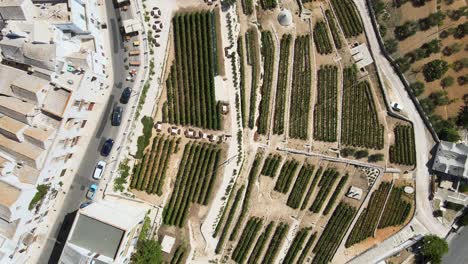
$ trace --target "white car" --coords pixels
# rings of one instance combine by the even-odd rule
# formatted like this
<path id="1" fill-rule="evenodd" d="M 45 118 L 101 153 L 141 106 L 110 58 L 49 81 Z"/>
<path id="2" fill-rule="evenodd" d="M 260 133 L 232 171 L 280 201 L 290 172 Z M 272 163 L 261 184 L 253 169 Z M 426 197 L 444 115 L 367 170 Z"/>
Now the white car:
<path id="1" fill-rule="evenodd" d="M 106 166 L 106 162 L 101 160 L 101 161 L 98 162 L 96 166 L 92 178 L 93 176 L 93 179 L 99 180 L 101 179 L 104 172 Z"/>

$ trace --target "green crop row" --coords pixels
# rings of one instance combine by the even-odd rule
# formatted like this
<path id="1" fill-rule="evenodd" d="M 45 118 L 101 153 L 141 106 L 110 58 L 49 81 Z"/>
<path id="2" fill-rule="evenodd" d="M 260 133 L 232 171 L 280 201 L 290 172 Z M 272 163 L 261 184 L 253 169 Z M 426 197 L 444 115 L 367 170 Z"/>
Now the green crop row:
<path id="1" fill-rule="evenodd" d="M 352 230 L 345 244 L 346 247 L 349 247 L 364 240 L 365 239 L 374 235 L 374 232 L 377 227 L 378 222 L 386 201 L 388 194 L 390 190 L 391 184 L 387 182 L 382 182 L 378 189 L 372 194 L 368 205 L 366 209 L 362 212 Z"/>
<path id="2" fill-rule="evenodd" d="M 332 189 L 332 187 L 335 182 L 339 177 L 339 172 L 332 168 L 328 168 L 324 173 L 318 185 L 320 187 L 319 192 L 318 192 L 312 205 L 309 210 L 314 213 L 316 213 L 320 212 L 324 202 L 325 202 L 328 195 Z"/>
<path id="3" fill-rule="evenodd" d="M 357 36 L 363 32 L 363 28 L 361 20 L 352 0 L 331 0 L 332 6 L 337 16 L 346 37 L 348 38 Z"/>
<path id="4" fill-rule="evenodd" d="M 171 260 L 170 264 L 179 264 L 183 263 L 183 259 L 185 254 L 185 249 L 182 245 L 178 246 Z"/>
<path id="5" fill-rule="evenodd" d="M 245 36 L 246 40 L 247 52 L 247 62 L 251 65 L 252 75 L 250 91 L 250 101 L 249 110 L 248 127 L 253 129 L 255 120 L 255 113 L 256 101 L 257 97 L 256 93 L 258 81 L 259 61 L 259 57 L 257 49 L 258 43 L 258 38 L 256 29 L 252 27 L 247 31 Z"/>
<path id="6" fill-rule="evenodd" d="M 345 68 L 344 74 L 343 87 L 343 102 L 342 119 L 341 140 L 344 145 L 348 145 L 356 147 L 361 147 L 377 149 L 382 149 L 384 144 L 384 129 L 383 125 L 379 123 L 378 116 L 370 85 L 366 80 L 357 84 L 357 71 L 356 67 Z"/>
<path id="7" fill-rule="evenodd" d="M 275 46 L 273 41 L 273 37 L 271 31 L 261 31 L 261 52 L 263 59 L 264 72 L 263 78 L 263 82 L 261 88 L 261 98 L 259 106 L 259 113 L 257 125 L 258 128 L 257 131 L 260 134 L 266 134 L 269 128 L 270 116 L 271 92 L 274 72 Z"/>
<path id="8" fill-rule="evenodd" d="M 273 9 L 277 7 L 277 0 L 260 0 L 261 5 L 264 10 L 271 9 Z"/>
<path id="9" fill-rule="evenodd" d="M 416 165 L 416 156 L 415 145 L 414 132 L 412 126 L 401 125 L 397 125 L 394 130 L 395 136 L 395 144 L 391 146 L 389 151 L 391 163 L 407 165 Z"/>
<path id="10" fill-rule="evenodd" d="M 314 40 L 318 53 L 323 54 L 329 54 L 333 52 L 333 48 L 328 34 L 327 24 L 323 21 L 319 21 L 315 26 L 313 34 L 314 36 Z"/>
<path id="11" fill-rule="evenodd" d="M 210 129 L 221 130 L 221 114 L 217 111 L 215 95 L 214 78 L 217 71 L 216 67 L 216 37 L 215 25 L 214 12 L 198 12 L 193 13 L 177 15 L 172 19 L 174 34 L 175 62 L 166 81 L 167 93 L 167 113 L 169 122 L 173 124 L 184 125 L 190 125 Z"/>
<path id="12" fill-rule="evenodd" d="M 287 205 L 294 209 L 297 209 L 300 205 L 305 192 L 314 172 L 314 166 L 309 164 L 305 163 L 302 167 L 297 177 L 292 190 L 289 196 L 287 201 Z"/>
<path id="13" fill-rule="evenodd" d="M 289 124 L 289 137 L 306 140 L 308 136 L 309 119 L 310 111 L 311 85 L 312 73 L 311 74 L 310 42 L 310 38 L 307 34 L 306 36 L 300 36 L 296 38 L 294 49 L 294 56 L 293 71 L 291 92 Z"/>
<path id="14" fill-rule="evenodd" d="M 412 205 L 408 202 L 404 201 L 402 197 L 404 193 L 403 187 L 394 187 L 391 192 L 383 213 L 383 216 L 380 221 L 378 227 L 380 229 L 390 226 L 397 226 L 403 224 L 409 215 Z"/>
<path id="15" fill-rule="evenodd" d="M 268 176 L 273 178 L 275 176 L 280 164 L 282 159 L 280 154 L 270 154 L 269 155 L 266 159 L 261 172 L 262 175 Z"/>
<path id="16" fill-rule="evenodd" d="M 347 174 L 341 178 L 338 184 L 328 202 L 323 212 L 323 215 L 327 215 L 332 208 L 339 195 L 341 191 L 344 187 L 349 177 L 349 175 Z"/>
<path id="17" fill-rule="evenodd" d="M 303 244 L 305 241 L 311 229 L 312 228 L 302 228 L 302 229 L 298 231 L 298 232 L 294 238 L 290 247 L 288 250 L 286 255 L 283 261 L 283 263 L 294 263 L 294 261 L 297 255 L 302 249 Z"/>
<path id="18" fill-rule="evenodd" d="M 274 190 L 285 194 L 288 193 L 297 168 L 298 168 L 299 164 L 297 160 L 292 159 L 287 161 L 283 164 L 283 165 L 279 174 L 278 180 L 277 180 L 275 185 Z"/>
<path id="19" fill-rule="evenodd" d="M 284 132 L 285 104 L 286 106 L 286 93 L 288 85 L 289 67 L 290 48 L 292 40 L 292 36 L 289 34 L 284 34 L 281 40 L 280 47 L 280 57 L 277 78 L 278 78 L 277 83 L 275 102 L 274 118 L 273 131 L 274 134 L 283 134 Z"/>
<path id="20" fill-rule="evenodd" d="M 317 236 L 317 234 L 315 231 L 309 238 L 305 246 L 302 250 L 301 254 L 298 259 L 296 263 L 299 264 L 305 263 L 304 262 L 305 258 L 306 260 L 307 255 L 312 247 L 313 243 L 314 243 Z"/>
<path id="21" fill-rule="evenodd" d="M 148 153 L 145 154 L 142 161 L 135 168 L 130 185 L 131 188 L 139 190 L 144 190 L 149 194 L 155 193 L 160 196 L 162 195 L 162 191 L 164 184 L 168 163 L 176 145 L 176 138 L 166 138 L 163 136 L 156 136 L 153 140 L 152 146 Z"/>
<path id="22" fill-rule="evenodd" d="M 224 206 L 222 214 L 218 221 L 217 226 L 216 224 L 215 230 L 212 236 L 213 236 L 213 238 L 217 237 L 222 226 L 227 212 L 229 207 L 234 203 L 237 205 L 238 201 L 233 200 L 236 192 L 232 191 L 231 192 L 225 206 Z M 232 188 L 235 189 L 235 186 Z M 239 200 L 240 198 L 240 197 L 238 198 Z M 235 197 L 237 198 L 237 196 Z"/>
<path id="23" fill-rule="evenodd" d="M 242 36 L 239 36 L 237 44 L 237 49 L 238 55 L 240 59 L 240 69 L 239 67 L 240 75 L 240 92 L 241 110 L 240 108 L 242 119 L 242 127 L 246 127 L 247 123 L 246 98 L 245 71 L 245 65 L 243 41 Z"/>
<path id="24" fill-rule="evenodd" d="M 267 248 L 266 252 L 263 259 L 261 263 L 273 263 L 284 239 L 289 229 L 289 225 L 286 223 L 281 222 L 276 228 L 274 233 Z"/>
<path id="25" fill-rule="evenodd" d="M 302 203 L 300 210 L 304 210 L 306 208 L 310 198 L 311 197 L 316 185 L 317 185 L 318 180 L 320 179 L 323 171 L 323 167 L 319 167 L 317 171 L 314 174 L 312 182 L 310 185 L 305 197 Z"/>
<path id="26" fill-rule="evenodd" d="M 249 258 L 247 263 L 250 264 L 258 263 L 258 261 L 260 258 L 269 238 L 274 226 L 274 222 L 272 220 L 258 238 L 252 251 Z"/>
<path id="27" fill-rule="evenodd" d="M 249 15 L 253 14 L 254 6 L 254 0 L 241 0 L 243 11 L 245 15 Z"/>
<path id="28" fill-rule="evenodd" d="M 341 202 L 336 208 L 326 226 L 313 250 L 315 256 L 312 262 L 314 264 L 318 263 L 322 264 L 326 264 L 331 261 L 347 230 L 351 222 L 356 211 L 355 208 L 345 203 Z"/>
<path id="29" fill-rule="evenodd" d="M 220 161 L 221 151 L 216 145 L 204 143 L 204 144 L 188 143 L 185 148 L 182 161 L 180 163 L 173 191 L 170 199 L 163 212 L 163 219 L 165 224 L 170 225 L 175 225 L 182 227 L 186 220 L 190 207 L 192 203 L 198 203 L 204 205 L 208 204 L 209 197 L 216 178 L 217 170 Z"/>
<path id="30" fill-rule="evenodd" d="M 337 101 L 338 91 L 337 86 L 338 70 L 336 66 L 326 65 L 319 70 L 318 69 L 317 90 L 317 96 L 314 114 L 314 139 L 329 142 L 335 142 L 337 139 L 337 120 L 338 116 Z"/>
<path id="31" fill-rule="evenodd" d="M 335 45 L 336 49 L 341 49 L 342 45 L 341 39 L 339 33 L 338 27 L 336 23 L 336 21 L 331 11 L 330 10 L 326 10 L 325 12 L 332 35 Z"/>
<path id="32" fill-rule="evenodd" d="M 245 259 L 246 259 L 251 248 L 252 247 L 258 233 L 262 227 L 262 218 L 252 217 L 247 223 L 232 254 L 232 259 L 239 263 L 243 263 Z"/>

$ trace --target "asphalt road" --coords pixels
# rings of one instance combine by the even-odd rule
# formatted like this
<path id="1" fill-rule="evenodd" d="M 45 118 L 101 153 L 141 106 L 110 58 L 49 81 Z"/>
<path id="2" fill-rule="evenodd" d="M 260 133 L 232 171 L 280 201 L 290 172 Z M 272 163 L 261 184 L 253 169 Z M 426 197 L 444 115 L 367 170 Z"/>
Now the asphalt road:
<path id="1" fill-rule="evenodd" d="M 52 230 L 51 235 L 43 248 L 39 263 L 57 263 L 73 221 L 73 217 L 79 207 L 79 205 L 85 201 L 85 194 L 89 185 L 94 182 L 91 176 L 94 170 L 96 163 L 100 160 L 105 160 L 109 166 L 115 161 L 115 157 L 110 156 L 105 158 L 100 155 L 99 151 L 102 145 L 107 138 L 115 138 L 124 128 L 123 126 L 115 127 L 110 125 L 110 118 L 113 106 L 117 104 L 120 98 L 123 87 L 134 86 L 124 79 L 128 76 L 124 67 L 124 59 L 126 55 L 123 48 L 123 39 L 119 32 L 119 27 L 117 19 L 118 15 L 112 4 L 107 4 L 106 9 L 108 20 L 108 31 L 112 53 L 111 57 L 114 82 L 111 93 L 108 99 L 104 110 L 101 114 L 98 126 L 93 137 L 91 138 L 79 167 L 74 176 L 71 187 L 67 194 L 59 215 L 55 223 L 51 226 Z M 131 111 L 131 104 L 123 105 L 124 111 Z M 113 150 L 118 147 L 116 142 Z"/>
<path id="2" fill-rule="evenodd" d="M 442 259 L 442 264 L 459 264 L 468 263 L 468 253 L 467 255 L 468 247 L 468 228 L 465 227 L 452 239 L 449 245 L 449 251 Z"/>

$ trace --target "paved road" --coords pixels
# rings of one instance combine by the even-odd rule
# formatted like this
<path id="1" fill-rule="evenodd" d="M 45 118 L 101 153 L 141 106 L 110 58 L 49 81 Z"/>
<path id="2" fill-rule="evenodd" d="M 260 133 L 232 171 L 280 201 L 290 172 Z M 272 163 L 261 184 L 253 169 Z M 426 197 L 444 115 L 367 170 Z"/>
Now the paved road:
<path id="1" fill-rule="evenodd" d="M 117 14 L 112 4 L 106 4 L 106 9 L 108 20 L 108 31 L 112 53 L 111 57 L 114 80 L 114 84 L 110 95 L 107 101 L 105 109 L 102 113 L 95 133 L 91 139 L 78 169 L 75 175 L 70 189 L 67 194 L 59 215 L 56 221 L 52 226 L 52 233 L 53 238 L 48 239 L 43 249 L 38 263 L 57 263 L 63 248 L 63 244 L 73 221 L 73 217 L 80 205 L 85 199 L 85 194 L 89 185 L 95 181 L 91 177 L 97 162 L 102 159 L 106 161 L 110 166 L 115 161 L 115 157 L 110 156 L 106 158 L 100 157 L 99 151 L 104 141 L 108 138 L 116 138 L 119 133 L 124 129 L 124 126 L 116 127 L 110 125 L 110 116 L 114 105 L 118 103 L 123 87 L 133 85 L 124 79 L 128 76 L 124 67 L 124 61 L 125 53 L 123 49 L 122 37 L 119 33 L 119 27 L 117 23 Z M 131 104 L 124 105 L 124 111 L 131 111 Z M 114 150 L 118 146 L 114 145 Z"/>
<path id="2" fill-rule="evenodd" d="M 377 39 L 367 8 L 365 0 L 354 0 L 363 21 L 366 35 L 370 45 L 370 49 L 374 57 L 375 63 L 380 73 L 388 80 L 395 95 L 400 99 L 400 103 L 404 106 L 408 115 L 409 119 L 413 121 L 415 136 L 415 140 L 417 155 L 417 167 L 415 171 L 416 183 L 416 213 L 415 217 L 420 221 L 429 232 L 444 238 L 448 231 L 445 227 L 434 218 L 432 214 L 432 208 L 429 199 L 430 188 L 429 179 L 429 172 L 426 164 L 429 160 L 429 153 L 434 144 L 415 106 L 408 95 L 403 84 L 385 57 L 380 51 Z"/>
<path id="3" fill-rule="evenodd" d="M 442 262 L 444 264 L 457 264 L 468 263 L 468 253 L 467 255 L 468 249 L 468 228 L 465 227 L 452 239 L 449 245 L 449 252 L 443 257 Z"/>

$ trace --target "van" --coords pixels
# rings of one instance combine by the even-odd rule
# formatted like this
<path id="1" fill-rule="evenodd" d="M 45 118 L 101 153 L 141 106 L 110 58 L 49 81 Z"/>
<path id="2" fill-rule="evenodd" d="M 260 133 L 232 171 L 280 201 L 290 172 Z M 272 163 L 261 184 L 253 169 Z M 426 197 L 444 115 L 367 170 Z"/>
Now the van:
<path id="1" fill-rule="evenodd" d="M 96 180 L 100 180 L 101 179 L 103 174 L 106 167 L 106 162 L 101 160 L 101 161 L 98 162 L 96 166 L 92 177 Z"/>

